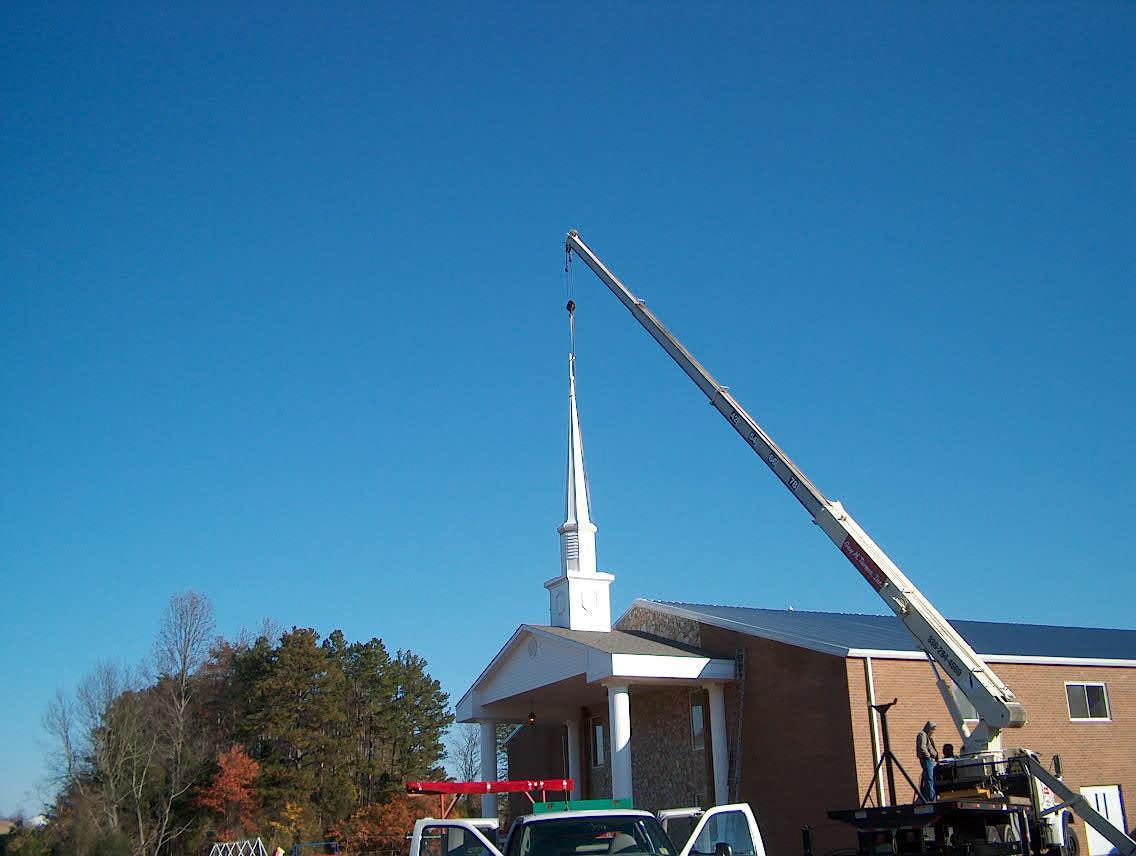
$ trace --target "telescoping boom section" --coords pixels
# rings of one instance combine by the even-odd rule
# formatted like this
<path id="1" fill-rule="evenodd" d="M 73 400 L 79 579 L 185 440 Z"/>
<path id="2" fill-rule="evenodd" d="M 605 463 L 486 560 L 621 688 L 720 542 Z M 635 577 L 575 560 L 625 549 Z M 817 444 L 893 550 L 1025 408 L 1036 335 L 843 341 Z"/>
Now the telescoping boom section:
<path id="1" fill-rule="evenodd" d="M 566 248 L 569 258 L 574 252 L 611 291 L 708 398 L 710 402 L 776 476 L 897 616 L 929 657 L 945 671 L 973 705 L 980 719 L 962 747 L 964 755 L 988 751 L 1003 728 L 1024 726 L 1026 719 L 1025 709 L 1008 688 L 884 552 L 834 499 L 829 501 L 724 387 L 705 369 L 648 308 L 605 265 L 573 230 L 567 234 Z"/>

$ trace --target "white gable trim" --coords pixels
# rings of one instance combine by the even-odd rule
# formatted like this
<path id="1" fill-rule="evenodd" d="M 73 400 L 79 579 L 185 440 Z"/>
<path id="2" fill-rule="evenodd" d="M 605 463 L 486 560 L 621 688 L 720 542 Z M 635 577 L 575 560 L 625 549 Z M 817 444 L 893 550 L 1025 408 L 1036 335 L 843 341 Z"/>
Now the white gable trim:
<path id="1" fill-rule="evenodd" d="M 496 668 L 507 651 L 517 642 L 518 638 L 526 628 L 524 624 L 517 628 L 506 642 L 463 695 L 455 707 L 459 711 L 467 709 L 472 705 L 474 692 L 486 675 Z"/>
<path id="2" fill-rule="evenodd" d="M 725 681 L 734 679 L 736 670 L 734 660 L 682 656 L 618 654 L 612 656 L 611 677 L 642 678 L 664 678 L 690 680 Z"/>
<path id="3" fill-rule="evenodd" d="M 610 655 L 605 655 L 577 641 L 546 633 L 527 625 L 522 625 L 474 685 L 474 695 L 478 705 L 487 705 L 579 675 L 608 671 L 610 667 Z"/>

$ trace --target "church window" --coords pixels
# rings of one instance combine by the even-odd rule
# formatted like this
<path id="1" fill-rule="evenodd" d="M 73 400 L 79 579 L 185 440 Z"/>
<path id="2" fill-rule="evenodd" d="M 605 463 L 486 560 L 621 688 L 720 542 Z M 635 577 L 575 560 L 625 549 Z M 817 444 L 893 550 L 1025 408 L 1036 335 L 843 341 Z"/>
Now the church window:
<path id="1" fill-rule="evenodd" d="M 691 745 L 694 750 L 702 750 L 705 746 L 705 696 L 701 690 L 690 693 L 690 713 Z"/>
<path id="2" fill-rule="evenodd" d="M 1089 720 L 1106 721 L 1110 719 L 1110 712 L 1106 684 L 1095 683 L 1066 683 L 1067 700 L 1071 719 L 1078 720 Z"/>
<path id="3" fill-rule="evenodd" d="M 590 738 L 591 762 L 593 767 L 601 767 L 605 765 L 606 755 L 606 730 L 603 720 L 599 717 L 592 717 L 590 725 Z"/>

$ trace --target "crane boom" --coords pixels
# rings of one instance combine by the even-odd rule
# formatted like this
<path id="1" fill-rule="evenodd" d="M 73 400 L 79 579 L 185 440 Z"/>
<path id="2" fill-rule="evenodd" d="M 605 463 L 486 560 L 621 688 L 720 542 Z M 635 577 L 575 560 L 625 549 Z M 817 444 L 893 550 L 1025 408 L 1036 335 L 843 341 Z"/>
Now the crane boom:
<path id="1" fill-rule="evenodd" d="M 926 654 L 946 672 L 977 711 L 979 722 L 967 738 L 962 748 L 964 755 L 988 751 L 1004 727 L 1020 727 L 1026 723 L 1026 710 L 1009 689 L 885 553 L 850 516 L 839 502 L 827 498 L 735 399 L 628 288 L 608 268 L 573 230 L 567 234 L 566 250 L 569 255 L 574 252 L 588 266 L 708 398 L 710 402 L 778 478 L 903 623 Z"/>

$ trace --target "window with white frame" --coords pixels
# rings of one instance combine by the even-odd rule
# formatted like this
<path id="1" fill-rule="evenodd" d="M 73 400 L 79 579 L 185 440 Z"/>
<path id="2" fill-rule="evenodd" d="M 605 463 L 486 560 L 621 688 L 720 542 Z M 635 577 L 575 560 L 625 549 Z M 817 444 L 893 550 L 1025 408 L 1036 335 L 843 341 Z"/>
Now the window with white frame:
<path id="1" fill-rule="evenodd" d="M 1090 682 L 1065 682 L 1070 719 L 1075 720 L 1107 721 L 1111 718 L 1106 684 L 1102 683 Z"/>
<path id="2" fill-rule="evenodd" d="M 690 713 L 691 745 L 694 750 L 705 749 L 705 724 L 706 720 L 705 709 L 705 697 L 703 692 L 699 690 L 690 693 Z"/>
<path id="3" fill-rule="evenodd" d="M 601 767 L 605 765 L 606 755 L 606 729 L 601 717 L 592 717 L 590 723 L 590 741 L 591 761 L 592 767 Z"/>

